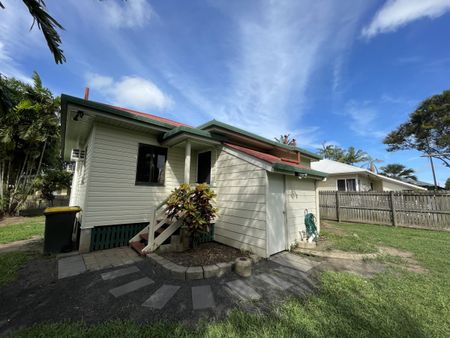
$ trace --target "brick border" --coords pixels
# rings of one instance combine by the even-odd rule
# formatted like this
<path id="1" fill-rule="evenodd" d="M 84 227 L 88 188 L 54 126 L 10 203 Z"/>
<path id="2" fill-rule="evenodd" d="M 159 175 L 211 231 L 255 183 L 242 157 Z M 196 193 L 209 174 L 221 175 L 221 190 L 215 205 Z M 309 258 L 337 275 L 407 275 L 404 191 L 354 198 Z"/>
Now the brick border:
<path id="1" fill-rule="evenodd" d="M 170 272 L 172 277 L 176 279 L 184 280 L 205 279 L 217 277 L 220 277 L 229 272 L 233 271 L 234 267 L 234 261 L 228 262 L 223 262 L 215 264 L 202 266 L 185 267 L 177 264 L 155 253 L 150 253 L 146 256 L 151 259 L 157 263 Z M 251 255 L 250 258 L 255 265 L 260 259 L 260 257 L 256 255 Z"/>

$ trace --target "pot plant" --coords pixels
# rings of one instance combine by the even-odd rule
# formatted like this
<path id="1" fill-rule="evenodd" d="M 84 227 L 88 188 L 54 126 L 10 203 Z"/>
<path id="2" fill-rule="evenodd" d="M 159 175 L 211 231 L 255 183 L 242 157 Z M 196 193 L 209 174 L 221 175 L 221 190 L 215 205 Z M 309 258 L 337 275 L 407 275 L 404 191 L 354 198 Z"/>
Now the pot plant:
<path id="1" fill-rule="evenodd" d="M 195 237 L 210 232 L 211 222 L 217 214 L 217 208 L 214 207 L 212 203 L 216 195 L 207 184 L 202 183 L 192 187 L 188 184 L 182 184 L 172 192 L 167 201 L 166 213 L 170 219 L 183 217 L 182 233 L 181 236 L 183 242 L 189 241 L 189 246 L 191 247 L 196 244 Z"/>

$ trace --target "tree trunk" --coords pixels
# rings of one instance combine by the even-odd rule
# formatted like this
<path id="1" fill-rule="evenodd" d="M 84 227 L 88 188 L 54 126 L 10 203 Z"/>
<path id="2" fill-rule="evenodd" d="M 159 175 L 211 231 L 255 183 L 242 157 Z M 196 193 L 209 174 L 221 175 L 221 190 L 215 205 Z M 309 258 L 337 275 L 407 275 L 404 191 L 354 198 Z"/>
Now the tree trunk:
<path id="1" fill-rule="evenodd" d="M 27 175 L 26 183 L 27 184 L 23 187 L 26 188 L 28 184 L 28 189 L 26 189 L 26 192 L 18 202 L 17 206 L 16 206 L 14 211 L 18 210 L 23 203 L 25 202 L 33 187 L 34 180 L 35 180 L 38 175 L 39 175 L 43 160 L 43 157 L 46 149 L 47 141 L 47 139 L 44 143 L 42 151 L 40 157 L 38 167 L 37 167 L 35 175 L 33 175 L 33 179 L 29 183 L 28 180 L 28 176 L 31 176 L 31 170 L 29 175 Z"/>

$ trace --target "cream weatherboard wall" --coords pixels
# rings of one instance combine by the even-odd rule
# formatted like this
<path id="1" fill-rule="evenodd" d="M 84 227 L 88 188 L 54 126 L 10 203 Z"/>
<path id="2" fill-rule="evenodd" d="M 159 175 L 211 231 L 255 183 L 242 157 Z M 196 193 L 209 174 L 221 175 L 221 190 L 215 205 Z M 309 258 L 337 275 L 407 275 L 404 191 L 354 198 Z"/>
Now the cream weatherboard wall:
<path id="1" fill-rule="evenodd" d="M 90 170 L 92 161 L 92 151 L 94 144 L 94 129 L 91 129 L 87 140 L 85 145 L 80 145 L 80 148 L 85 150 L 85 159 L 76 162 L 75 167 L 71 192 L 69 201 L 69 205 L 74 206 L 79 206 L 83 211 L 86 204 L 86 194 L 87 182 L 90 174 Z"/>
<path id="2" fill-rule="evenodd" d="M 175 187 L 182 183 L 184 172 L 184 148 L 169 148 L 166 165 L 165 186 L 149 186 L 135 185 L 138 149 L 139 143 L 159 145 L 155 137 L 148 134 L 98 123 L 94 127 L 93 132 L 95 143 L 88 152 L 91 156 L 86 162 L 89 166 L 89 174 L 87 181 L 86 201 L 83 216 L 82 228 L 91 228 L 97 226 L 138 223 L 148 222 L 152 207 L 164 200 Z"/>
<path id="3" fill-rule="evenodd" d="M 248 250 L 261 256 L 266 257 L 266 195 L 267 175 L 265 170 L 222 150 L 218 155 L 213 171 L 215 172 L 214 183 L 214 189 L 217 194 L 217 205 L 219 209 L 219 216 L 215 225 L 215 241 L 244 250 Z"/>
<path id="4" fill-rule="evenodd" d="M 305 210 L 316 215 L 316 222 L 319 232 L 320 230 L 320 218 L 318 204 L 318 192 L 316 189 L 316 181 L 309 179 L 299 179 L 293 176 L 285 176 L 286 198 L 286 217 L 288 233 L 288 245 L 294 245 L 296 241 L 300 239 L 300 231 L 305 231 L 305 226 L 304 222 Z"/>

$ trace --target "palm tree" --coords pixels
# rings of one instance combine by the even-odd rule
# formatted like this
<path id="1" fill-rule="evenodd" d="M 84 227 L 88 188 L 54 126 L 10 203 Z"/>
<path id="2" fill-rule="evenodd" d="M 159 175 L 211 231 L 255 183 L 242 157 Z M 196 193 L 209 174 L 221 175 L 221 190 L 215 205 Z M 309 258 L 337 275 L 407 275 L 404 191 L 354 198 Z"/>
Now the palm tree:
<path id="1" fill-rule="evenodd" d="M 344 156 L 345 158 L 345 153 L 343 149 L 335 145 L 334 145 L 323 143 L 321 149 L 318 149 L 319 154 L 324 158 L 340 162 L 343 162 Z"/>
<path id="2" fill-rule="evenodd" d="M 348 148 L 348 149 L 345 153 L 344 157 L 342 162 L 352 165 L 356 163 L 367 161 L 368 157 L 368 154 L 362 150 L 359 149 L 357 150 L 352 146 Z"/>
<path id="3" fill-rule="evenodd" d="M 382 170 L 381 174 L 392 178 L 401 180 L 403 178 L 417 180 L 417 178 L 414 174 L 415 170 L 411 168 L 406 168 L 404 165 L 400 164 L 389 164 L 385 166 L 380 168 Z"/>
<path id="4" fill-rule="evenodd" d="M 374 173 L 378 173 L 378 169 L 376 165 L 376 163 L 380 163 L 384 161 L 379 159 L 374 158 L 369 155 L 367 155 L 366 162 L 366 166 L 370 171 Z"/>
<path id="5" fill-rule="evenodd" d="M 290 138 L 290 134 L 286 134 L 284 135 L 280 135 L 280 137 L 278 138 L 275 137 L 274 139 L 278 142 L 284 144 L 292 146 L 296 146 L 296 139 L 294 138 Z"/>
<path id="6" fill-rule="evenodd" d="M 56 29 L 60 29 L 64 30 L 63 26 L 47 12 L 44 0 L 22 0 L 25 5 L 28 9 L 30 13 L 33 18 L 33 23 L 30 29 L 32 29 L 35 23 L 39 29 L 43 31 L 42 32 L 49 48 L 54 57 L 56 63 L 62 64 L 66 59 L 60 46 L 61 42 L 61 39 Z M 6 9 L 1 0 L 0 3 L 0 8 Z"/>

